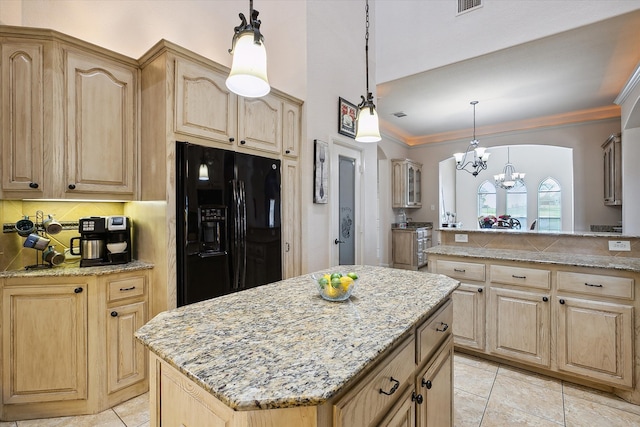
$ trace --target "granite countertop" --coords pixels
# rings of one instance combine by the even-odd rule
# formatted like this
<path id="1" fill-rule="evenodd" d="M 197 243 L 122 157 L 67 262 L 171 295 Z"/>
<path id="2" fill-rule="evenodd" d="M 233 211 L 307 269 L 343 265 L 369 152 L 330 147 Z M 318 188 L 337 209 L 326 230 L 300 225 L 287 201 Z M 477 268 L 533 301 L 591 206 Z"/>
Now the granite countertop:
<path id="1" fill-rule="evenodd" d="M 179 370 L 228 406 L 237 410 L 268 409 L 321 404 L 339 392 L 378 356 L 397 342 L 412 328 L 428 317 L 435 308 L 454 291 L 459 282 L 442 275 L 372 266 L 342 266 L 324 271 L 355 271 L 359 276 L 357 287 L 350 299 L 344 302 L 330 302 L 321 298 L 309 274 L 197 303 L 161 313 L 136 332 L 136 337 L 159 357 Z"/>
<path id="2" fill-rule="evenodd" d="M 469 258 L 529 262 L 543 264 L 550 264 L 565 265 L 583 267 L 604 268 L 636 272 L 640 272 L 640 258 L 625 257 L 617 256 L 603 256 L 569 253 L 547 252 L 478 248 L 455 246 L 438 245 L 427 249 L 427 254 L 434 254 Z"/>
<path id="3" fill-rule="evenodd" d="M 0 271 L 0 278 L 35 277 L 40 277 L 57 276 L 61 277 L 68 276 L 95 276 L 147 269 L 153 268 L 153 264 L 137 260 L 125 264 L 121 264 L 102 266 L 86 267 L 82 267 L 77 266 L 73 267 L 60 266 L 49 268 L 25 270 L 14 270 Z"/>

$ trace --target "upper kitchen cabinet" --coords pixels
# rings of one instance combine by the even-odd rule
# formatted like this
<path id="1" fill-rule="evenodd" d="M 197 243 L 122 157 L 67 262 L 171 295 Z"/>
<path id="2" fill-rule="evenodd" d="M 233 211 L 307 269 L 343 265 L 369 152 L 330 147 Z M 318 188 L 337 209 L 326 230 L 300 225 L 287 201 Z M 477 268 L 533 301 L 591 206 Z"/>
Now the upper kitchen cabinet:
<path id="1" fill-rule="evenodd" d="M 137 61 L 54 31 L 34 28 L 0 26 L 2 107 L 2 172 L 1 197 L 5 199 L 40 198 L 83 198 L 133 200 L 137 196 L 138 122 L 139 73 Z"/>
<path id="2" fill-rule="evenodd" d="M 421 175 L 422 164 L 406 159 L 391 159 L 392 169 L 392 208 L 419 208 L 422 206 L 421 193 L 421 187 L 422 173 Z"/>
<path id="3" fill-rule="evenodd" d="M 621 134 L 612 134 L 602 145 L 603 150 L 604 170 L 604 205 L 622 205 L 622 159 L 621 138 Z"/>

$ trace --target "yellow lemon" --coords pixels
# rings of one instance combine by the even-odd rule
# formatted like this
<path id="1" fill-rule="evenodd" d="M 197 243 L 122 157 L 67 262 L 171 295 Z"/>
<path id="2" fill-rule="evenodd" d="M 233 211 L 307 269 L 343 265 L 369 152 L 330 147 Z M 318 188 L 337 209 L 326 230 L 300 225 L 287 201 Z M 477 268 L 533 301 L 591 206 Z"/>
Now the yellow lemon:
<path id="1" fill-rule="evenodd" d="M 349 289 L 354 281 L 351 277 L 345 276 L 344 276 L 340 278 L 340 285 L 341 289 L 345 294 Z"/>

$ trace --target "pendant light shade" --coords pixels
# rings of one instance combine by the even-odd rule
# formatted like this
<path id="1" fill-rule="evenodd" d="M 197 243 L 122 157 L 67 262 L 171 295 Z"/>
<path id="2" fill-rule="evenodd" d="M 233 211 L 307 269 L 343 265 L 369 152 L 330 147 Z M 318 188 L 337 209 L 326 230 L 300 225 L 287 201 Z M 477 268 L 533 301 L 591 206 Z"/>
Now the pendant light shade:
<path id="1" fill-rule="evenodd" d="M 378 117 L 373 100 L 373 96 L 369 89 L 369 59 L 368 55 L 369 41 L 369 7 L 368 0 L 366 0 L 366 4 L 365 8 L 366 16 L 365 47 L 366 71 L 366 89 L 367 97 L 361 96 L 362 101 L 358 106 L 359 110 L 357 122 L 357 129 L 355 139 L 356 141 L 366 143 L 373 143 L 381 140 L 381 136 L 379 130 L 379 122 Z"/>
<path id="2" fill-rule="evenodd" d="M 200 166 L 199 169 L 199 180 L 202 181 L 208 181 L 209 179 L 209 172 L 207 164 L 203 162 Z"/>
<path id="3" fill-rule="evenodd" d="M 250 13 L 251 19 L 248 24 L 244 15 L 240 12 L 241 25 L 234 28 L 232 47 L 229 52 L 233 54 L 232 68 L 226 82 L 227 88 L 238 95 L 251 98 L 263 97 L 271 91 L 267 75 L 267 57 L 263 37 L 259 29 L 261 21 L 257 19 L 259 12 L 253 9 L 253 0 L 250 0 Z"/>

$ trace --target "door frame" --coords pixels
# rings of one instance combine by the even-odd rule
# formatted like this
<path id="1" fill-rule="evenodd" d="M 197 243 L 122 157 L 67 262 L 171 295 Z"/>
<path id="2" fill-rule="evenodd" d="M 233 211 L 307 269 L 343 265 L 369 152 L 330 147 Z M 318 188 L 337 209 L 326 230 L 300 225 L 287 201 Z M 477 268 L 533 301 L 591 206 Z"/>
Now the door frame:
<path id="1" fill-rule="evenodd" d="M 363 226 L 364 216 L 362 210 L 362 206 L 364 206 L 364 196 L 361 190 L 362 187 L 361 182 L 363 173 L 362 158 L 363 152 L 362 148 L 355 144 L 349 143 L 343 140 L 332 138 L 331 161 L 332 167 L 330 169 L 330 195 L 331 217 L 330 235 L 332 248 L 330 252 L 331 261 L 331 265 L 335 266 L 339 264 L 339 245 L 334 244 L 334 239 L 339 238 L 338 231 L 340 226 L 339 219 L 339 170 L 338 163 L 340 155 L 353 158 L 355 159 L 355 213 L 354 217 L 355 225 L 355 234 L 354 238 L 355 248 L 355 264 L 360 266 L 363 262 Z"/>

